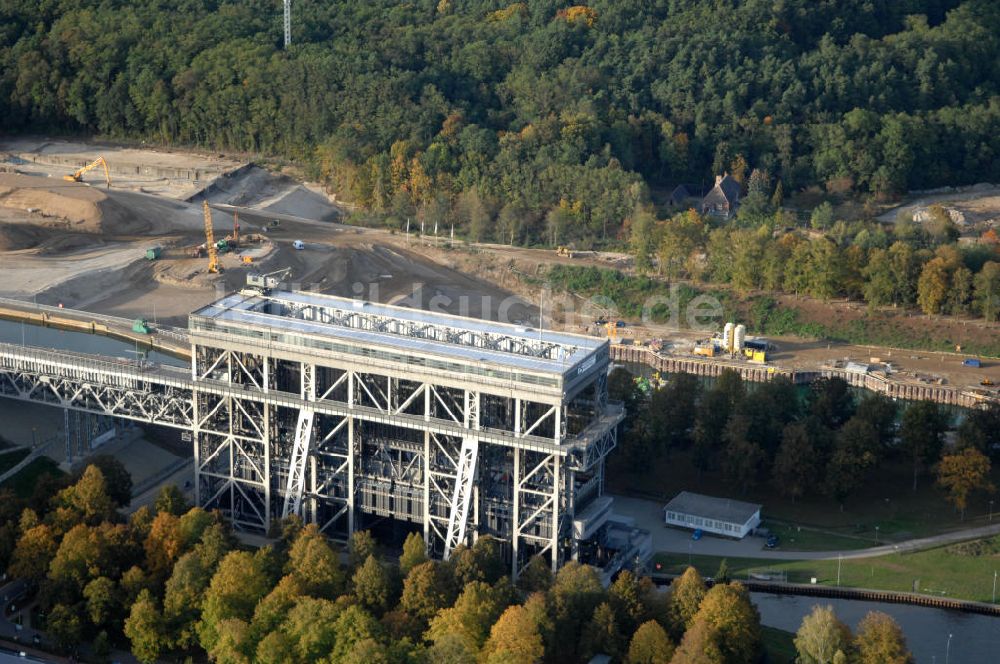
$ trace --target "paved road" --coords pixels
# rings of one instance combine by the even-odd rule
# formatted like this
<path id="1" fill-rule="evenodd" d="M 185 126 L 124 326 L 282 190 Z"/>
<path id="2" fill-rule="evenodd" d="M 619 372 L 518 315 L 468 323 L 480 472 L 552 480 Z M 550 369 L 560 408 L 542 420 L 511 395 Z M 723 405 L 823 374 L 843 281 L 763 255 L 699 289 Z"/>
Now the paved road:
<path id="1" fill-rule="evenodd" d="M 684 554 L 758 558 L 777 560 L 813 560 L 842 558 L 847 559 L 874 557 L 891 554 L 901 551 L 910 552 L 956 542 L 1000 534 L 1000 523 L 923 538 L 858 550 L 838 551 L 799 551 L 771 550 L 764 548 L 764 538 L 750 536 L 737 541 L 706 534 L 700 541 L 691 540 L 691 531 L 665 526 L 663 520 L 662 503 L 649 500 L 615 495 L 614 511 L 619 514 L 634 518 L 637 526 L 649 530 L 652 534 L 654 551 L 661 551 Z"/>

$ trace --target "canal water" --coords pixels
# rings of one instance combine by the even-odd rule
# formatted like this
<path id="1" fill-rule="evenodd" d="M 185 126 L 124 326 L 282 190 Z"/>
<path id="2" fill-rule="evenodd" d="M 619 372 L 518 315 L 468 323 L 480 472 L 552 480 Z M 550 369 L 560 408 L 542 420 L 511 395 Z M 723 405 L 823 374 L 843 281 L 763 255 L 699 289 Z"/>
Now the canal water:
<path id="1" fill-rule="evenodd" d="M 0 319 L 0 342 L 18 344 L 85 353 L 99 354 L 134 360 L 136 356 L 136 345 L 116 339 L 99 335 L 55 329 Z M 150 361 L 165 365 L 178 366 L 189 366 L 188 362 L 157 351 L 148 351 L 145 358 Z"/>
<path id="2" fill-rule="evenodd" d="M 754 592 L 750 595 L 760 611 L 762 624 L 795 633 L 814 605 L 832 605 L 840 620 L 855 630 L 859 621 L 870 611 L 881 611 L 893 617 L 900 624 L 917 664 L 987 664 L 1000 661 L 1000 618 L 968 613 L 917 606 L 841 599 L 796 596 Z M 949 652 L 949 634 L 952 635 Z"/>

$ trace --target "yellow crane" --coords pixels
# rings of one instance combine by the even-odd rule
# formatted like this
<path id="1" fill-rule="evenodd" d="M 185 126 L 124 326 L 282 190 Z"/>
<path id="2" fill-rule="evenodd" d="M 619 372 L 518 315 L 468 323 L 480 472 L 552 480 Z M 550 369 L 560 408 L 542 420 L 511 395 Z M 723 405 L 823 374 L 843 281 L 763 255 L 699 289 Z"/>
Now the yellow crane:
<path id="1" fill-rule="evenodd" d="M 97 159 L 76 171 L 71 175 L 64 176 L 64 180 L 75 182 L 81 182 L 84 174 L 93 169 L 99 166 L 103 166 L 107 188 L 110 188 L 111 180 L 108 166 L 103 156 L 99 156 Z"/>
<path id="2" fill-rule="evenodd" d="M 214 239 L 211 211 L 208 202 L 204 200 L 203 204 L 206 244 L 206 248 L 209 259 L 209 264 L 208 269 L 209 273 L 218 273 L 223 270 L 219 262 L 217 248 Z"/>

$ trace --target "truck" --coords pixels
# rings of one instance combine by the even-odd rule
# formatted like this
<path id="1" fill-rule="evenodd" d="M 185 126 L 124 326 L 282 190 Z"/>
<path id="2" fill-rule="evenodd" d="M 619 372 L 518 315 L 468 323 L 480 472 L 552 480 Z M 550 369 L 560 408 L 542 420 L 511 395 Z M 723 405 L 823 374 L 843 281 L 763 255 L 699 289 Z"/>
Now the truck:
<path id="1" fill-rule="evenodd" d="M 151 332 L 147 319 L 139 318 L 134 320 L 132 327 L 132 331 L 137 333 L 144 334 L 150 334 Z"/>
<path id="2" fill-rule="evenodd" d="M 968 358 L 963 361 L 963 366 L 974 368 L 981 368 L 981 361 L 977 358 Z"/>
<path id="3" fill-rule="evenodd" d="M 156 260 L 161 257 L 162 251 L 162 247 L 156 246 L 146 250 L 145 254 L 145 258 L 150 261 Z"/>

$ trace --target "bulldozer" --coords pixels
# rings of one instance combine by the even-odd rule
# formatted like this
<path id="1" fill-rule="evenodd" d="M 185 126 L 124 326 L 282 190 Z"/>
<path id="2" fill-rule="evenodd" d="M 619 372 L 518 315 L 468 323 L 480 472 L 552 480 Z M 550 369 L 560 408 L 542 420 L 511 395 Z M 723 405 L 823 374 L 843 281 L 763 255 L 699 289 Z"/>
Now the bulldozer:
<path id="1" fill-rule="evenodd" d="M 72 174 L 64 176 L 64 180 L 72 182 L 82 182 L 84 174 L 99 166 L 103 166 L 107 188 L 110 188 L 111 184 L 110 174 L 107 163 L 103 157 L 99 156 L 96 160 L 79 169 Z"/>
<path id="2" fill-rule="evenodd" d="M 566 246 L 559 245 L 556 250 L 558 256 L 563 256 L 569 258 L 574 258 L 574 253 L 572 249 Z"/>

